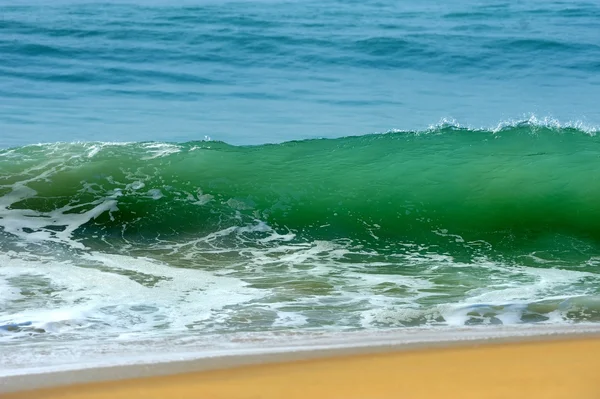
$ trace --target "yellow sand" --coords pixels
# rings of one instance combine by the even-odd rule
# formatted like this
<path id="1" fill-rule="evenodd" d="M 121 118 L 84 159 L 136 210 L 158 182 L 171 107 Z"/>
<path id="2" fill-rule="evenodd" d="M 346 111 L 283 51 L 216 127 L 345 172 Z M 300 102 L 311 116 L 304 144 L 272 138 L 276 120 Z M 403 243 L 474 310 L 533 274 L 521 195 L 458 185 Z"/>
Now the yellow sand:
<path id="1" fill-rule="evenodd" d="M 80 385 L 9 394 L 1 397 L 6 399 L 67 398 L 128 399 L 132 398 L 201 399 L 260 399 L 301 399 L 458 398 L 539 398 L 600 399 L 600 338 L 586 338 L 572 340 L 528 342 L 406 351 L 316 359 L 284 363 L 247 366 L 229 369 L 118 381 L 89 383 Z"/>

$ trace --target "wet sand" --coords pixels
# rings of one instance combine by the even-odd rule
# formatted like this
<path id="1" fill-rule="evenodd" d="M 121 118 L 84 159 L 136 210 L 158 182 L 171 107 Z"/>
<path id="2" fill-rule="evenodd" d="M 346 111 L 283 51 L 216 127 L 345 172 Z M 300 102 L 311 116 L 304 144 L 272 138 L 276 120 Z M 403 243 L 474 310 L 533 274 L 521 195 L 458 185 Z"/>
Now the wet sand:
<path id="1" fill-rule="evenodd" d="M 591 336 L 502 343 L 472 343 L 431 348 L 393 349 L 370 351 L 362 348 L 362 353 L 337 351 L 335 355 L 317 352 L 310 359 L 294 360 L 294 355 L 248 359 L 251 364 L 243 365 L 244 359 L 238 359 L 238 366 L 207 359 L 201 360 L 202 368 L 216 368 L 225 367 L 229 368 L 181 373 L 179 368 L 171 371 L 179 374 L 125 379 L 116 374 L 113 381 L 93 382 L 5 394 L 4 399 L 73 398 L 119 399 L 124 398 L 213 398 L 252 399 L 307 398 L 311 399 L 434 398 L 600 398 L 600 338 Z M 165 364 L 159 374 L 169 374 L 169 364 Z M 146 366 L 129 366 L 129 370 L 141 369 Z M 87 370 L 92 379 L 95 370 Z M 47 378 L 41 375 L 30 380 Z"/>

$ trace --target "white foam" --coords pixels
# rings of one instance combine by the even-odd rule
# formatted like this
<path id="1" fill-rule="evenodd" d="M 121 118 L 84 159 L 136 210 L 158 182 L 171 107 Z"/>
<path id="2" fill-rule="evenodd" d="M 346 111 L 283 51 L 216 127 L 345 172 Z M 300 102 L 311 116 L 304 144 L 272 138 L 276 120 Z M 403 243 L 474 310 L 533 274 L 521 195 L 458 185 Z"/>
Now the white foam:
<path id="1" fill-rule="evenodd" d="M 141 158 L 144 160 L 149 160 L 163 157 L 180 152 L 181 151 L 181 147 L 177 145 L 173 144 L 163 143 L 145 143 L 142 147 L 147 150 L 147 153 L 151 155 Z"/>
<path id="2" fill-rule="evenodd" d="M 8 208 L 13 203 L 35 195 L 35 191 L 24 186 L 17 187 L 10 193 L 0 199 L 0 224 L 6 232 L 19 237 L 25 242 L 40 242 L 44 241 L 68 244 L 74 248 L 84 249 L 84 245 L 72 239 L 72 233 L 84 224 L 106 212 L 113 212 L 118 210 L 116 200 L 111 198 L 97 200 L 90 203 L 76 206 L 64 206 L 49 212 L 36 212 L 28 209 Z M 75 213 L 68 212 L 81 206 L 92 207 L 85 212 Z M 60 231 L 48 229 L 47 226 L 59 226 L 64 229 Z"/>
<path id="3" fill-rule="evenodd" d="M 209 319 L 213 324 L 227 318 L 228 312 L 223 309 L 228 306 L 240 304 L 267 295 L 267 291 L 248 288 L 246 283 L 236 278 L 217 275 L 213 273 L 196 270 L 174 268 L 149 259 L 103 254 L 93 252 L 82 254 L 79 262 L 88 267 L 81 267 L 74 261 L 57 261 L 46 258 L 36 261 L 21 258 L 18 253 L 0 254 L 0 275 L 5 280 L 10 279 L 16 281 L 28 276 L 44 280 L 47 287 L 55 292 L 52 301 L 47 302 L 43 308 L 30 308 L 10 312 L 10 306 L 0 313 L 0 324 L 32 323 L 33 327 L 53 332 L 61 332 L 93 326 L 97 333 L 109 333 L 115 336 L 134 333 L 143 336 L 164 333 L 156 326 L 165 325 L 171 331 L 186 330 Z"/>
<path id="4" fill-rule="evenodd" d="M 580 120 L 566 121 L 561 121 L 551 116 L 538 116 L 533 113 L 527 113 L 515 118 L 506 119 L 493 124 L 481 126 L 476 126 L 468 124 L 463 124 L 454 118 L 449 117 L 441 118 L 439 122 L 435 124 L 430 124 L 425 132 L 416 132 L 410 129 L 392 129 L 384 133 L 421 133 L 434 132 L 446 128 L 467 129 L 475 131 L 489 131 L 495 133 L 508 129 L 520 126 L 527 125 L 534 128 L 565 129 L 571 128 L 579 130 L 591 135 L 594 135 L 600 131 L 600 127 L 596 125 L 591 125 Z"/>
<path id="5" fill-rule="evenodd" d="M 470 319 L 472 314 L 478 314 L 482 317 L 486 314 L 491 313 L 504 324 L 515 324 L 522 323 L 522 317 L 528 309 L 528 305 L 541 301 L 550 301 L 554 300 L 563 301 L 570 298 L 576 298 L 585 293 L 585 289 L 573 290 L 574 286 L 582 280 L 591 278 L 600 280 L 600 277 L 592 273 L 578 271 L 555 269 L 547 269 L 518 266 L 504 266 L 488 262 L 485 266 L 488 271 L 501 271 L 505 276 L 496 283 L 491 283 L 486 286 L 470 291 L 463 301 L 438 306 L 439 311 L 449 325 L 459 326 L 464 324 Z M 553 312 L 547 313 L 542 316 L 548 318 L 547 323 L 568 323 L 563 312 L 558 309 Z M 524 281 L 523 277 L 528 277 L 530 282 Z"/>
<path id="6" fill-rule="evenodd" d="M 578 286 L 583 281 L 598 281 L 598 276 L 592 273 L 565 270 L 522 267 L 493 262 L 482 258 L 470 263 L 460 263 L 448 256 L 408 252 L 391 257 L 393 262 L 376 261 L 350 262 L 347 256 L 359 256 L 368 261 L 369 256 L 347 242 L 293 242 L 293 235 L 278 235 L 263 222 L 252 225 L 233 227 L 182 243 L 156 243 L 151 250 L 170 251 L 171 259 L 197 254 L 193 269 L 175 268 L 154 259 L 84 251 L 72 251 L 65 260 L 10 252 L 0 255 L 0 279 L 14 289 L 20 278 L 36 278 L 56 293 L 51 296 L 57 301 L 25 309 L 8 304 L 0 314 L 0 324 L 31 323 L 31 327 L 23 326 L 24 334 L 12 332 L 0 336 L 0 344 L 19 344 L 19 350 L 0 355 L 6 364 L 21 367 L 36 347 L 52 348 L 52 355 L 39 355 L 48 364 L 60 365 L 94 358 L 87 352 L 92 342 L 101 343 L 95 360 L 114 362 L 107 354 L 123 353 L 126 360 L 144 353 L 159 353 L 169 346 L 181 353 L 187 343 L 194 342 L 196 353 L 205 353 L 218 349 L 229 350 L 240 342 L 251 342 L 253 335 L 247 331 L 259 326 L 267 331 L 258 336 L 265 340 L 272 334 L 293 329 L 294 334 L 307 334 L 310 330 L 331 334 L 348 329 L 362 328 L 369 330 L 399 326 L 418 326 L 436 330 L 450 327 L 462 331 L 469 322 L 520 324 L 529 304 L 542 300 L 579 299 L 586 289 Z M 445 273 L 467 273 L 473 267 L 484 268 L 483 277 L 449 304 L 440 303 L 446 288 L 437 286 L 436 277 Z M 221 247 L 223 239 L 243 241 L 248 234 L 261 234 L 265 240 L 259 241 L 252 235 L 254 247 L 245 245 L 217 272 L 202 271 L 202 266 L 213 267 L 210 261 L 199 257 L 232 249 Z M 572 308 L 566 304 L 564 308 L 551 307 L 544 315 L 553 329 L 570 322 L 564 315 Z M 322 292 L 305 293 L 302 289 L 313 283 L 324 287 Z M 269 288 L 252 288 L 253 282 L 280 281 Z M 393 272 L 398 263 L 415 270 L 405 275 Z M 53 337 L 53 342 L 40 346 L 46 336 Z M 44 335 L 28 329 L 45 329 Z M 68 336 L 72 346 L 62 345 Z"/>
<path id="7" fill-rule="evenodd" d="M 353 348 L 419 344 L 439 342 L 454 342 L 503 338 L 512 337 L 553 336 L 560 334 L 600 334 L 600 326 L 590 324 L 575 326 L 535 326 L 503 327 L 432 328 L 395 329 L 384 331 L 337 332 L 314 333 L 302 332 L 284 334 L 258 333 L 234 334 L 230 336 L 173 337 L 134 342 L 121 343 L 112 341 L 99 341 L 83 342 L 76 345 L 72 343 L 55 345 L 51 352 L 40 346 L 27 348 L 14 347 L 0 355 L 4 362 L 0 362 L 0 377 L 14 376 L 101 367 L 192 360 L 229 356 L 238 356 L 258 354 L 281 353 L 330 349 Z"/>
<path id="8" fill-rule="evenodd" d="M 74 205 L 68 205 L 46 212 L 36 211 L 29 209 L 21 209 L 12 205 L 34 197 L 38 194 L 35 190 L 27 186 L 30 182 L 49 181 L 52 175 L 69 168 L 67 160 L 79 157 L 75 155 L 63 159 L 54 159 L 29 168 L 22 172 L 23 179 L 10 185 L 0 186 L 11 190 L 0 198 L 0 226 L 6 232 L 14 235 L 22 239 L 23 243 L 32 242 L 41 242 L 45 241 L 66 244 L 74 248 L 85 248 L 82 244 L 72 239 L 72 233 L 84 224 L 106 212 L 112 212 L 117 211 L 117 197 L 119 193 L 113 196 L 103 197 L 90 202 Z M 82 190 L 89 193 L 94 188 L 84 184 Z M 48 226 L 59 227 L 59 229 L 49 229 Z M 88 209 L 83 212 L 79 209 Z M 79 212 L 70 212 L 77 209 Z"/>
<path id="9" fill-rule="evenodd" d="M 164 196 L 160 189 L 150 189 L 152 190 L 148 190 L 147 195 L 150 198 L 154 200 L 158 200 L 164 197 Z"/>

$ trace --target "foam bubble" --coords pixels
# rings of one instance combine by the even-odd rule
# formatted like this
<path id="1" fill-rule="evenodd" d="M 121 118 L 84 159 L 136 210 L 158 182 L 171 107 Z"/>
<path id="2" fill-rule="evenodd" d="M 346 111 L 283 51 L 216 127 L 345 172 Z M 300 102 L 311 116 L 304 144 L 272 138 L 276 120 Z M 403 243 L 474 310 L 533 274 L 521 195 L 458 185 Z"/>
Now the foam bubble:
<path id="1" fill-rule="evenodd" d="M 181 147 L 177 145 L 165 143 L 147 143 L 143 145 L 143 148 L 147 150 L 146 152 L 151 155 L 141 158 L 147 160 L 164 157 L 177 153 L 181 151 Z"/>
<path id="2" fill-rule="evenodd" d="M 4 281 L 11 281 L 13 292 L 26 290 L 33 296 L 26 307 L 9 299 L 0 317 L 0 325 L 29 323 L 31 332 L 64 333 L 70 331 L 87 329 L 84 335 L 109 334 L 117 337 L 123 334 L 151 335 L 164 332 L 166 328 L 173 331 L 194 329 L 206 322 L 217 323 L 228 317 L 227 307 L 247 302 L 264 296 L 267 291 L 248 288 L 246 283 L 238 279 L 199 270 L 179 269 L 148 259 L 90 252 L 82 254 L 78 261 L 57 261 L 50 258 L 41 258 L 36 261 L 21 258 L 17 253 L 0 254 L 0 275 Z M 52 292 L 51 301 L 45 297 L 44 292 Z M 37 301 L 42 301 L 43 306 L 33 306 Z"/>
<path id="3" fill-rule="evenodd" d="M 484 131 L 496 133 L 509 129 L 526 126 L 534 128 L 545 128 L 554 130 L 565 129 L 575 129 L 589 134 L 594 136 L 600 129 L 598 125 L 591 125 L 581 120 L 567 121 L 561 121 L 551 116 L 538 116 L 533 113 L 524 114 L 519 117 L 498 121 L 497 123 L 483 126 L 475 126 L 467 124 L 463 124 L 454 118 L 450 117 L 441 118 L 437 123 L 429 125 L 426 131 L 420 132 L 408 129 L 391 129 L 384 133 L 418 133 L 416 134 L 437 132 L 447 129 L 467 130 L 484 132 Z"/>

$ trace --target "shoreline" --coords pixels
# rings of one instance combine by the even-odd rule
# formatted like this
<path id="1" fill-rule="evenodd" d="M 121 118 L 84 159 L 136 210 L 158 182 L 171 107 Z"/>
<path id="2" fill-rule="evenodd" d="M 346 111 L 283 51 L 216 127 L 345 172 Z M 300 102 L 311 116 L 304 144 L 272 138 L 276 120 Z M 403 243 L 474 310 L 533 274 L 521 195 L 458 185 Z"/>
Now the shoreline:
<path id="1" fill-rule="evenodd" d="M 463 345 L 374 353 L 362 353 L 246 365 L 203 371 L 190 371 L 168 375 L 86 383 L 5 394 L 4 399 L 44 399 L 95 398 L 99 399 L 140 398 L 146 399 L 172 397 L 184 399 L 200 397 L 242 399 L 258 398 L 267 399 L 285 398 L 342 399 L 411 397 L 415 399 L 451 397 L 470 398 L 597 398 L 600 393 L 600 386 L 597 382 L 597 371 L 600 366 L 600 336 L 530 341 Z"/>
<path id="2" fill-rule="evenodd" d="M 600 328 L 567 328 L 559 329 L 551 328 L 478 329 L 441 333 L 432 333 L 418 341 L 411 341 L 388 332 L 376 335 L 345 333 L 354 337 L 350 340 L 339 339 L 337 347 L 332 341 L 320 346 L 315 341 L 313 346 L 291 345 L 284 348 L 268 348 L 216 354 L 182 360 L 167 360 L 144 363 L 100 366 L 85 368 L 22 374 L 0 377 L 0 392 L 7 394 L 9 398 L 44 397 L 45 393 L 76 389 L 87 386 L 101 387 L 112 386 L 116 389 L 124 384 L 128 386 L 135 382 L 162 381 L 167 384 L 169 379 L 187 375 L 195 381 L 199 377 L 213 373 L 230 373 L 234 377 L 242 369 L 272 368 L 276 370 L 281 366 L 298 364 L 317 365 L 342 359 L 372 358 L 376 359 L 392 356 L 401 363 L 404 356 L 428 356 L 450 352 L 462 353 L 483 352 L 483 358 L 503 347 L 549 347 L 549 356 L 553 356 L 553 348 L 570 345 L 590 347 L 600 353 Z M 355 340 L 368 336 L 372 338 L 360 345 Z M 492 361 L 486 361 L 486 367 L 495 367 Z M 600 360 L 593 367 L 600 366 Z"/>

